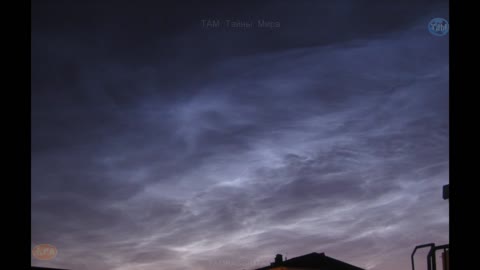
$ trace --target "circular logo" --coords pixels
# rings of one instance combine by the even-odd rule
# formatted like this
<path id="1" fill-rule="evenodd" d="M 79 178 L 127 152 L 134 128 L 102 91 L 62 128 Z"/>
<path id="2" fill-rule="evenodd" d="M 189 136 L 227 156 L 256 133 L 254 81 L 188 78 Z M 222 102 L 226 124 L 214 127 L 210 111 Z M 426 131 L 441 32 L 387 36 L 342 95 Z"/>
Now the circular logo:
<path id="1" fill-rule="evenodd" d="M 430 33 L 436 36 L 443 36 L 447 34 L 449 30 L 449 25 L 448 21 L 442 18 L 435 18 L 431 20 L 428 25 L 428 29 Z"/>
<path id="2" fill-rule="evenodd" d="M 50 260 L 54 258 L 57 254 L 57 249 L 53 245 L 47 244 L 39 244 L 32 249 L 32 254 L 36 259 L 43 260 Z"/>

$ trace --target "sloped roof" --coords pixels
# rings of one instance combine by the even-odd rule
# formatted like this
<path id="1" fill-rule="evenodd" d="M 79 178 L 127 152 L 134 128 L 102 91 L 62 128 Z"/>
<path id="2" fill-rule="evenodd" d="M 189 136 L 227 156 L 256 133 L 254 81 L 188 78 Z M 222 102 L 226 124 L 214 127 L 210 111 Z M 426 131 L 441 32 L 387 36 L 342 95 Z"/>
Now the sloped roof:
<path id="1" fill-rule="evenodd" d="M 309 254 L 289 259 L 277 264 L 272 265 L 256 269 L 257 270 L 266 270 L 270 269 L 274 267 L 283 266 L 313 268 L 328 270 L 365 270 L 363 269 L 346 263 L 327 256 L 323 253 L 318 253 L 314 252 Z"/>

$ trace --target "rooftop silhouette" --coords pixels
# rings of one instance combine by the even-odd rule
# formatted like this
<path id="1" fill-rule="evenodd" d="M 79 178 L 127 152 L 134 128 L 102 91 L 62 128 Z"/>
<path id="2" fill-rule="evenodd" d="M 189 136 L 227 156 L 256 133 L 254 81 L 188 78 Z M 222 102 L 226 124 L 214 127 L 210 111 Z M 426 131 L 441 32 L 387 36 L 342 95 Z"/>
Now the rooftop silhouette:
<path id="1" fill-rule="evenodd" d="M 283 256 L 280 254 L 276 254 L 275 261 L 271 263 L 271 265 L 256 269 L 257 270 L 269 270 L 280 269 L 284 270 L 295 269 L 299 267 L 304 268 L 323 270 L 365 270 L 355 266 L 338 260 L 327 256 L 323 253 L 318 253 L 314 252 L 309 254 L 308 254 L 286 260 L 283 260 Z"/>

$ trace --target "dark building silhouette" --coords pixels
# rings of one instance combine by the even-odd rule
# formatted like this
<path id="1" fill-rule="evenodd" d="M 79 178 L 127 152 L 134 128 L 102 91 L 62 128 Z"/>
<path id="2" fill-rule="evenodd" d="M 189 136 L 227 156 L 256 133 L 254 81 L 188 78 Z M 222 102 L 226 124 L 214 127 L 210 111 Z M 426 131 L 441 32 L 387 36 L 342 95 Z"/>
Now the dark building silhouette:
<path id="1" fill-rule="evenodd" d="M 257 270 L 365 270 L 363 269 L 346 263 L 327 256 L 323 253 L 314 253 L 307 254 L 302 256 L 292 258 L 287 260 L 283 260 L 283 256 L 281 254 L 277 254 L 274 261 L 271 265 L 256 269 Z"/>
<path id="2" fill-rule="evenodd" d="M 443 187 L 443 199 L 445 200 L 449 199 L 449 184 L 445 185 Z"/>

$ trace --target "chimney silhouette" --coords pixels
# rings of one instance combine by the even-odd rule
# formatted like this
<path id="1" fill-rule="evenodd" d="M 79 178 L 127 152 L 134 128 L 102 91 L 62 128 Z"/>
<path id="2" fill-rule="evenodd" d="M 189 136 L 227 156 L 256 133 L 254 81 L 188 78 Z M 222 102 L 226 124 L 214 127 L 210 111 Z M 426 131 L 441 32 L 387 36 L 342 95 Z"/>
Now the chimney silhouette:
<path id="1" fill-rule="evenodd" d="M 277 254 L 275 258 L 275 264 L 279 264 L 283 262 L 283 256 L 281 254 Z"/>

